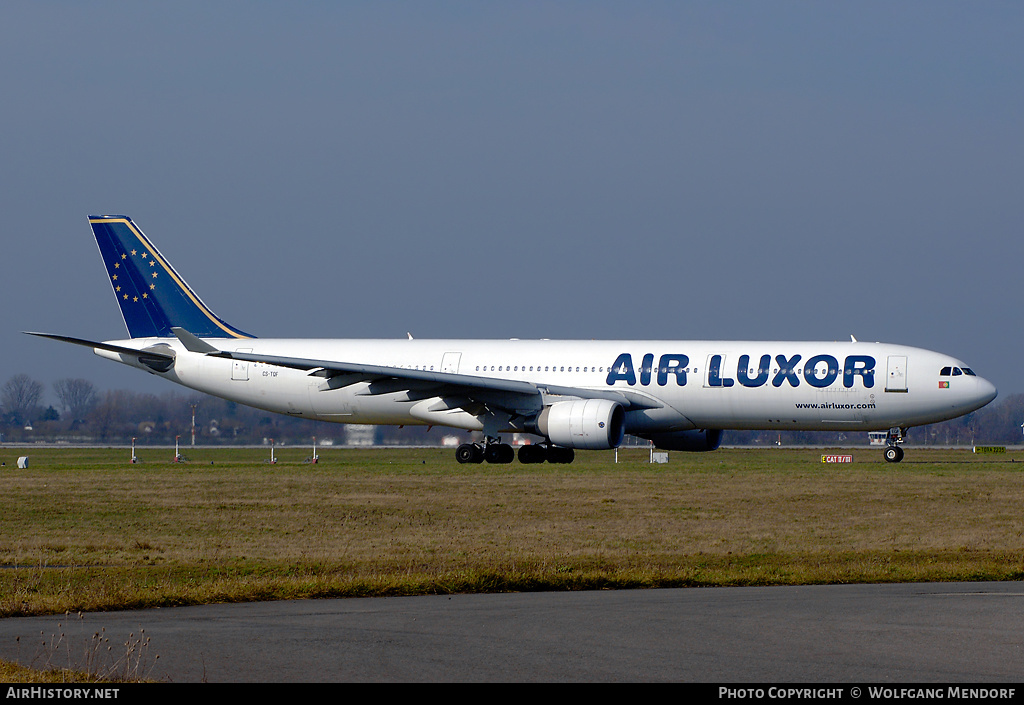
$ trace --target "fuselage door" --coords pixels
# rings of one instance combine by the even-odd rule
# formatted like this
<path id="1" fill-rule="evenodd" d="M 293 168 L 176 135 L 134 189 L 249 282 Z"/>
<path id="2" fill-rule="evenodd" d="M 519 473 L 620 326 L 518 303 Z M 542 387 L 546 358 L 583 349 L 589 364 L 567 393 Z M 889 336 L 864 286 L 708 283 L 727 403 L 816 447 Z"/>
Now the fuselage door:
<path id="1" fill-rule="evenodd" d="M 461 356 L 461 352 L 446 352 L 443 356 L 441 367 L 441 371 L 445 373 L 458 373 Z"/>
<path id="2" fill-rule="evenodd" d="M 887 372 L 885 392 L 907 392 L 907 356 L 888 356 Z"/>
<path id="3" fill-rule="evenodd" d="M 249 379 L 248 374 L 249 362 L 244 360 L 233 360 L 232 365 L 232 380 L 245 381 Z M 245 348 L 243 349 L 237 349 L 236 352 L 252 352 L 252 348 Z"/>
<path id="4" fill-rule="evenodd" d="M 727 355 L 723 353 L 714 353 L 708 355 L 705 369 L 704 382 L 704 387 L 732 387 L 735 381 L 727 370 Z"/>

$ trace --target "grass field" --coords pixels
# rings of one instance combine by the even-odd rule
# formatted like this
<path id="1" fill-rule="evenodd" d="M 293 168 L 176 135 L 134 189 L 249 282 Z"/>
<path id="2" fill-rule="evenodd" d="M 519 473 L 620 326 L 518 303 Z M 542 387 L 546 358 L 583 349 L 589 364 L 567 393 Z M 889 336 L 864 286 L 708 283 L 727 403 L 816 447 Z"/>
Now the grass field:
<path id="1" fill-rule="evenodd" d="M 649 464 L 647 450 L 624 450 L 578 453 L 574 465 L 457 465 L 450 449 L 322 449 L 318 464 L 305 463 L 310 449 L 277 448 L 277 464 L 269 464 L 269 449 L 188 448 L 189 462 L 174 464 L 171 449 L 138 449 L 142 463 L 132 466 L 128 449 L 3 448 L 0 472 L 0 616 L 253 600 L 458 592 L 942 580 L 995 580 L 1024 578 L 1024 454 L 974 455 L 968 450 L 909 449 L 903 464 L 885 464 L 878 449 L 855 449 L 853 464 L 823 464 L 817 449 L 728 449 L 706 454 L 672 453 L 669 464 Z M 27 470 L 15 467 L 18 455 L 30 456 Z"/>

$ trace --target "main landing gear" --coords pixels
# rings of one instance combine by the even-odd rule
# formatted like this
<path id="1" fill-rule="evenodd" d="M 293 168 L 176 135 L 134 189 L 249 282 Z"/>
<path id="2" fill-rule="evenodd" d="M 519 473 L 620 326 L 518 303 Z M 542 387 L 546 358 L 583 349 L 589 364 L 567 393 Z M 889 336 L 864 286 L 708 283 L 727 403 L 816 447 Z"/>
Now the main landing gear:
<path id="1" fill-rule="evenodd" d="M 518 455 L 520 463 L 529 464 L 548 462 L 558 464 L 568 464 L 573 462 L 574 458 L 574 450 L 571 448 L 560 447 L 549 444 L 539 444 L 537 445 L 527 445 L 520 447 Z"/>
<path id="2" fill-rule="evenodd" d="M 898 445 L 904 441 L 902 428 L 894 427 L 889 430 L 886 440 L 887 447 L 884 452 L 884 457 L 887 462 L 896 463 L 900 462 L 904 457 L 904 450 Z"/>
<path id="3" fill-rule="evenodd" d="M 500 443 L 499 439 L 489 438 L 485 443 L 469 443 L 460 445 L 456 451 L 456 459 L 460 464 L 485 462 L 499 464 L 510 464 L 517 455 L 511 445 Z M 525 464 L 533 464 L 546 462 L 563 464 L 572 463 L 574 459 L 574 450 L 545 443 L 536 445 L 525 445 L 520 447 L 518 454 L 519 462 Z"/>
<path id="4" fill-rule="evenodd" d="M 460 445 L 456 451 L 456 458 L 459 463 L 481 463 L 485 461 L 489 463 L 500 464 L 509 464 L 515 459 L 515 451 L 510 445 L 501 443 L 496 439 L 489 439 L 485 444 L 476 443 Z"/>

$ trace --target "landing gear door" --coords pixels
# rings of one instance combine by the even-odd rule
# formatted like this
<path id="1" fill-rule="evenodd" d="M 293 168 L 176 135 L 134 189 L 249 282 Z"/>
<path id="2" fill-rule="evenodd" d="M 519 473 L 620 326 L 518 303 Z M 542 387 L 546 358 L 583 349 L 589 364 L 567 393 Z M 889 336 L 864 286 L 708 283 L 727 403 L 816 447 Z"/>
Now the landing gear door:
<path id="1" fill-rule="evenodd" d="M 900 392 L 904 393 L 908 391 L 907 384 L 907 356 L 889 356 L 888 360 L 885 392 Z"/>

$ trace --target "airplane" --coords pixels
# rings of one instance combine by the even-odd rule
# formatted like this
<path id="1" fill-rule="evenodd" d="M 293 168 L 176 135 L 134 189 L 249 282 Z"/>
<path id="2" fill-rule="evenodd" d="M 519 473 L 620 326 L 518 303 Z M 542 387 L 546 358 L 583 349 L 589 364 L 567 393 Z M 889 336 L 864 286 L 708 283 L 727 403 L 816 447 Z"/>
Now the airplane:
<path id="1" fill-rule="evenodd" d="M 725 430 L 769 430 L 886 431 L 885 461 L 898 462 L 905 456 L 901 446 L 908 428 L 955 418 L 985 406 L 997 396 L 997 389 L 961 361 L 944 354 L 902 345 L 858 342 L 722 341 L 423 340 L 419 339 L 282 339 L 254 337 L 216 316 L 127 215 L 101 215 L 88 218 L 128 332 L 128 339 L 100 341 L 36 332 L 30 334 L 92 348 L 97 355 L 214 396 L 285 415 L 341 423 L 444 426 L 482 433 L 483 441 L 459 445 L 455 453 L 459 463 L 511 463 L 517 455 L 501 434 L 522 433 L 538 436 L 540 441 L 519 447 L 520 463 L 571 463 L 577 450 L 614 449 L 631 433 L 661 449 L 696 452 L 718 450 Z"/>

